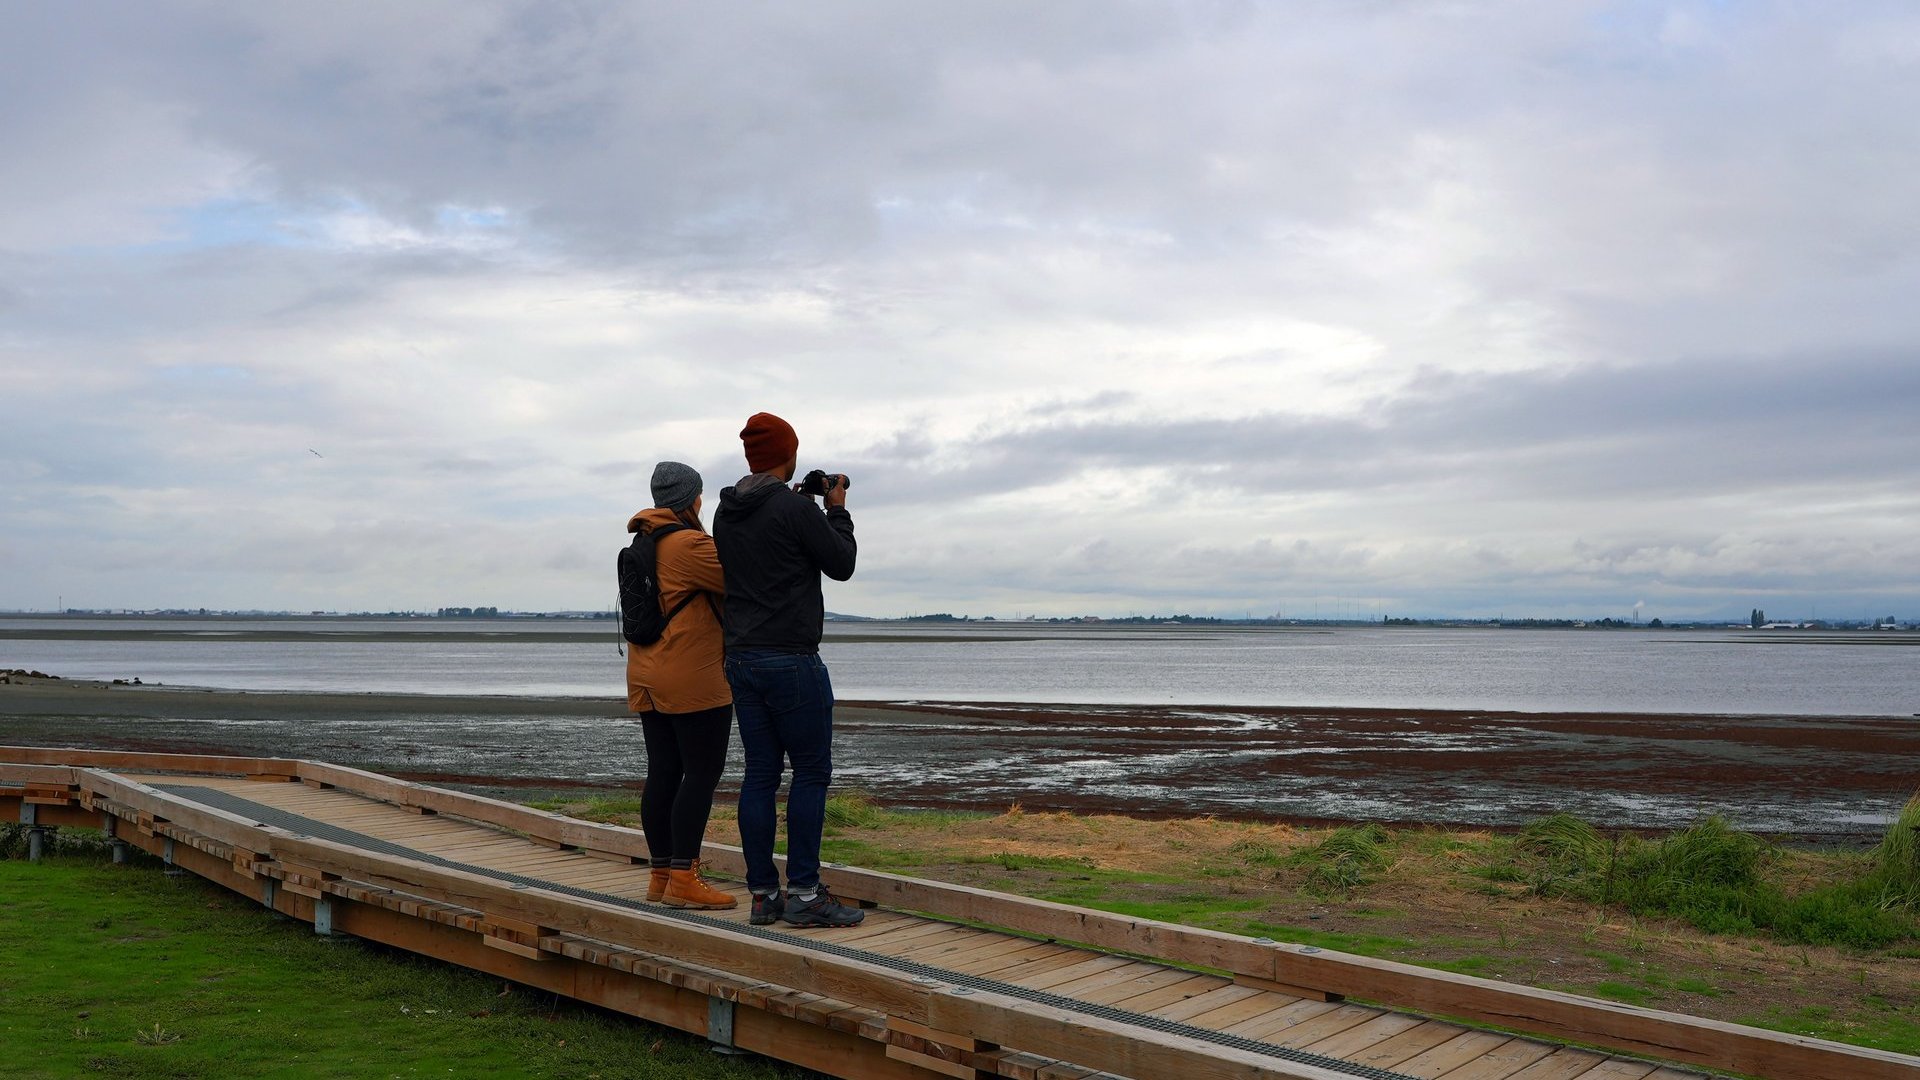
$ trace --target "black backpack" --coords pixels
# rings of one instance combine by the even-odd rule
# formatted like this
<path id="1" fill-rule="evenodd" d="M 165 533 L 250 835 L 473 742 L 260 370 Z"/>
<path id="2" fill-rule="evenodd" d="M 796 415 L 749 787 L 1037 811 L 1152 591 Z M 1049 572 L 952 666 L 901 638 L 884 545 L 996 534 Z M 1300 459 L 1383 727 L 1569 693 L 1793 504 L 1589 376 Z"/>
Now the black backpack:
<path id="1" fill-rule="evenodd" d="M 691 593 L 670 611 L 663 611 L 661 592 L 657 576 L 657 544 L 663 536 L 688 528 L 685 524 L 670 524 L 635 536 L 630 545 L 619 551 L 617 565 L 622 637 L 631 644 L 645 646 L 656 643 L 664 633 L 669 622 L 699 594 Z"/>

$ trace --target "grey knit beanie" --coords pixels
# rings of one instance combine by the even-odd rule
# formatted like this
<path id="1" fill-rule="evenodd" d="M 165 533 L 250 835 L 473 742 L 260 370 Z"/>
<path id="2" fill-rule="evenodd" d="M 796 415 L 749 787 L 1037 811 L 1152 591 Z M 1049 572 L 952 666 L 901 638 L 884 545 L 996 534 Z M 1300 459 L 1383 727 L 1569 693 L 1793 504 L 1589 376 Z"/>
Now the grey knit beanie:
<path id="1" fill-rule="evenodd" d="M 702 479 L 697 471 L 685 464 L 673 461 L 662 461 L 657 464 L 652 476 L 651 489 L 655 506 L 679 511 L 688 508 L 703 491 Z"/>

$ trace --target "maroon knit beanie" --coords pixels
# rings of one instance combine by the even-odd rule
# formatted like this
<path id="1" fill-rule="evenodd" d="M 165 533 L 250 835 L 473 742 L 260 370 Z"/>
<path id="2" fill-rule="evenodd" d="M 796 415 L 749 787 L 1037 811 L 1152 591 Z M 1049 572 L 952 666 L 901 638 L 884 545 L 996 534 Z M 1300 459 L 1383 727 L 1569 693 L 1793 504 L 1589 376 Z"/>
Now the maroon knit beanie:
<path id="1" fill-rule="evenodd" d="M 797 457 L 798 438 L 792 427 L 785 421 L 771 413 L 761 412 L 751 416 L 740 433 L 749 469 L 755 473 L 771 472 Z"/>

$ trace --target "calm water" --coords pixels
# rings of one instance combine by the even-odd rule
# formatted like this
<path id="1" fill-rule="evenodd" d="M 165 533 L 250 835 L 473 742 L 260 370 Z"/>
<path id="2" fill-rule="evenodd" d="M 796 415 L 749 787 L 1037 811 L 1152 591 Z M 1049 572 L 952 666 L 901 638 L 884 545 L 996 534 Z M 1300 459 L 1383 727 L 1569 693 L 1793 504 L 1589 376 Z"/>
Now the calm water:
<path id="1" fill-rule="evenodd" d="M 1273 705 L 1798 715 L 1920 715 L 1920 646 L 1894 644 L 1913 635 L 1781 636 L 1779 632 L 1581 631 L 1396 628 L 1304 630 L 1222 628 L 1137 630 L 1037 627 L 1015 624 L 932 630 L 858 624 L 832 627 L 823 649 L 839 696 L 849 699 L 991 701 L 1050 703 Z M 0 668 L 30 668 L 77 679 L 141 678 L 144 682 L 243 689 L 452 694 L 602 696 L 622 693 L 624 662 L 614 648 L 611 623 L 578 621 L 192 620 L 185 621 L 0 619 L 0 631 L 79 630 L 193 632 L 193 640 L 0 639 Z M 446 631 L 495 632 L 511 630 L 507 641 L 448 641 Z M 404 635 L 403 640 L 337 641 L 336 634 L 355 631 Z M 258 640 L 253 634 L 294 631 L 301 640 Z M 604 640 L 572 640 L 604 631 Z"/>
<path id="2" fill-rule="evenodd" d="M 1559 809 L 1610 825 L 1667 828 L 1719 811 L 1747 829 L 1842 836 L 1873 835 L 1916 788 L 1913 715 L 1920 712 L 1920 649 L 1916 635 L 1788 635 L 1742 632 L 1604 632 L 1413 628 L 1131 630 L 1008 625 L 932 629 L 844 624 L 832 628 L 824 650 L 842 699 L 1031 703 L 1018 711 L 963 708 L 941 720 L 883 710 L 841 715 L 835 753 L 838 781 L 895 800 L 932 804 L 1065 806 L 1078 809 L 1512 824 Z M 239 689 L 583 697 L 578 713 L 347 709 L 278 715 L 236 702 L 220 715 L 0 718 L 10 738 L 45 744 L 107 744 L 319 757 L 389 772 L 489 778 L 516 796 L 551 780 L 631 787 L 642 770 L 638 732 L 622 708 L 623 669 L 608 622 L 418 620 L 0 620 L 0 668 L 32 668 L 68 677 Z M 1049 716 L 1045 704 L 1176 707 L 1147 714 L 1095 707 Z M 1567 719 L 1581 713 L 1697 714 L 1650 721 L 1631 715 L 1588 722 Z M 1419 710 L 1504 710 L 1545 715 L 1515 719 Z M 738 743 L 727 776 L 739 776 Z"/>

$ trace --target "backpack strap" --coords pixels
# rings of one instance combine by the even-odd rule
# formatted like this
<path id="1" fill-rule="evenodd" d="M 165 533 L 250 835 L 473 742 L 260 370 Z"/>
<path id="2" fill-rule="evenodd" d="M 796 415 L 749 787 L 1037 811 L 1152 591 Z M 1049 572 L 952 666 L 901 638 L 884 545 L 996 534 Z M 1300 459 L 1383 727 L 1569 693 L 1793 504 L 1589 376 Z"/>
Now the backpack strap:
<path id="1" fill-rule="evenodd" d="M 711 592 L 704 590 L 693 590 L 670 610 L 665 612 L 663 626 L 668 623 L 693 601 L 697 597 L 704 597 L 713 613 L 718 624 L 724 629 L 724 618 Z M 686 530 L 692 527 L 682 523 L 674 523 L 657 528 L 644 535 L 654 541 L 657 565 L 659 540 L 666 535 L 675 532 Z M 642 537 L 636 534 L 636 544 Z"/>

